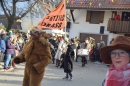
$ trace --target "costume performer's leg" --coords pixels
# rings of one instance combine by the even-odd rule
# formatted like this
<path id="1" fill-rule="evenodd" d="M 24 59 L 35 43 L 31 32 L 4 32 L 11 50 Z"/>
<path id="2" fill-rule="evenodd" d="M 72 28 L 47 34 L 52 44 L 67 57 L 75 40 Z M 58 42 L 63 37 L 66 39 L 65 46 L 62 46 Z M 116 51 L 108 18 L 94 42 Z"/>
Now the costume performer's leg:
<path id="1" fill-rule="evenodd" d="M 29 84 L 30 78 L 28 73 L 27 72 L 26 66 L 24 72 L 23 85 L 21 86 L 29 86 Z"/>
<path id="2" fill-rule="evenodd" d="M 27 76 L 26 75 L 23 82 L 23 86 L 42 86 L 40 85 L 44 75 L 44 71 L 42 73 L 38 73 L 33 66 L 31 70 L 29 70 L 29 74 L 27 75 L 27 72 L 25 71 L 26 72 L 25 74 L 26 74 Z M 29 76 L 28 75 L 29 75 Z M 28 76 L 28 77 L 27 77 Z"/>
<path id="3" fill-rule="evenodd" d="M 29 86 L 42 86 L 40 85 L 44 75 L 44 70 L 42 73 L 38 73 L 35 69 L 36 68 L 33 68 L 30 73 L 30 81 Z"/>

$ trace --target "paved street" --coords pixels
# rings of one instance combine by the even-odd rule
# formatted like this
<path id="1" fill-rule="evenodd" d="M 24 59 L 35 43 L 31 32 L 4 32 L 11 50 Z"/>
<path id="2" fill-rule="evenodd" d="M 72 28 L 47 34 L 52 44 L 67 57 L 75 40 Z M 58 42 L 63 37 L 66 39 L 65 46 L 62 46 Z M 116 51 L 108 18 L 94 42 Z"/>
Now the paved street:
<path id="1" fill-rule="evenodd" d="M 74 62 L 74 68 L 72 73 L 73 75 L 73 79 L 72 81 L 66 80 L 61 79 L 65 76 L 65 74 L 62 69 L 55 67 L 55 64 L 49 64 L 47 68 L 46 69 L 45 75 L 41 86 L 101 86 L 101 84 L 105 76 L 106 72 L 108 68 L 108 67 L 103 64 L 96 64 L 89 61 L 87 65 L 85 67 L 81 67 L 81 62 Z M 12 68 L 11 71 L 3 71 L 2 69 L 2 65 L 0 65 L 0 86 L 22 86 L 22 82 L 24 71 L 24 63 L 17 65 L 17 68 L 13 70 Z"/>

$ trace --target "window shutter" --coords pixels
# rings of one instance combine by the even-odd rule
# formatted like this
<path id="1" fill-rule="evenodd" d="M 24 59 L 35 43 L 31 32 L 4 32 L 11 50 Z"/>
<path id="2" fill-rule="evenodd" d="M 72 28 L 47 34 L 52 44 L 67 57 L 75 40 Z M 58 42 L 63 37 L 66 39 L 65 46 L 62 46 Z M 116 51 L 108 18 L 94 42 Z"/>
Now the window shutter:
<path id="1" fill-rule="evenodd" d="M 99 21 L 100 15 L 100 11 L 91 11 L 91 16 L 90 23 L 95 24 L 99 24 L 101 22 Z"/>
<path id="2" fill-rule="evenodd" d="M 104 19 L 104 14 L 105 12 L 104 11 L 100 11 L 100 15 L 99 22 L 102 23 L 103 23 Z"/>
<path id="3" fill-rule="evenodd" d="M 90 22 L 91 18 L 91 11 L 87 11 L 86 20 L 86 22 Z"/>

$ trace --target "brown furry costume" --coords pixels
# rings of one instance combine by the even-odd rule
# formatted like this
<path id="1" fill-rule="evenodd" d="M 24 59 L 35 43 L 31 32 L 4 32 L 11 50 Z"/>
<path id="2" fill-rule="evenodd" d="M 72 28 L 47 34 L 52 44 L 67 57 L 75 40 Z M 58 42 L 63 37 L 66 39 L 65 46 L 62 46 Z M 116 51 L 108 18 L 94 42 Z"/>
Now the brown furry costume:
<path id="1" fill-rule="evenodd" d="M 31 40 L 25 45 L 22 51 L 22 53 L 15 57 L 14 56 L 14 60 L 13 58 L 14 62 L 18 64 L 19 63 L 26 62 L 24 74 L 23 85 L 21 86 L 40 86 L 42 79 L 44 75 L 45 67 L 50 63 L 52 56 L 51 58 L 50 47 L 50 43 L 46 40 L 52 36 L 50 34 L 46 34 L 44 31 L 39 38 L 40 39 Z"/>

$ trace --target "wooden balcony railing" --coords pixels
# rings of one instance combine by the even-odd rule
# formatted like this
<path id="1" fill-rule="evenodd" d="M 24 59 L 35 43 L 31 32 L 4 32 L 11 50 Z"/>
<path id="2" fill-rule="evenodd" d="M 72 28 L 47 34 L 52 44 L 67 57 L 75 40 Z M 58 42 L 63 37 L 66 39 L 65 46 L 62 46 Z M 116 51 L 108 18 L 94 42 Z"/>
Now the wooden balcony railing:
<path id="1" fill-rule="evenodd" d="M 119 21 L 113 20 L 109 20 L 108 23 L 107 30 L 111 32 L 120 33 L 129 33 L 130 31 L 130 21 Z"/>

